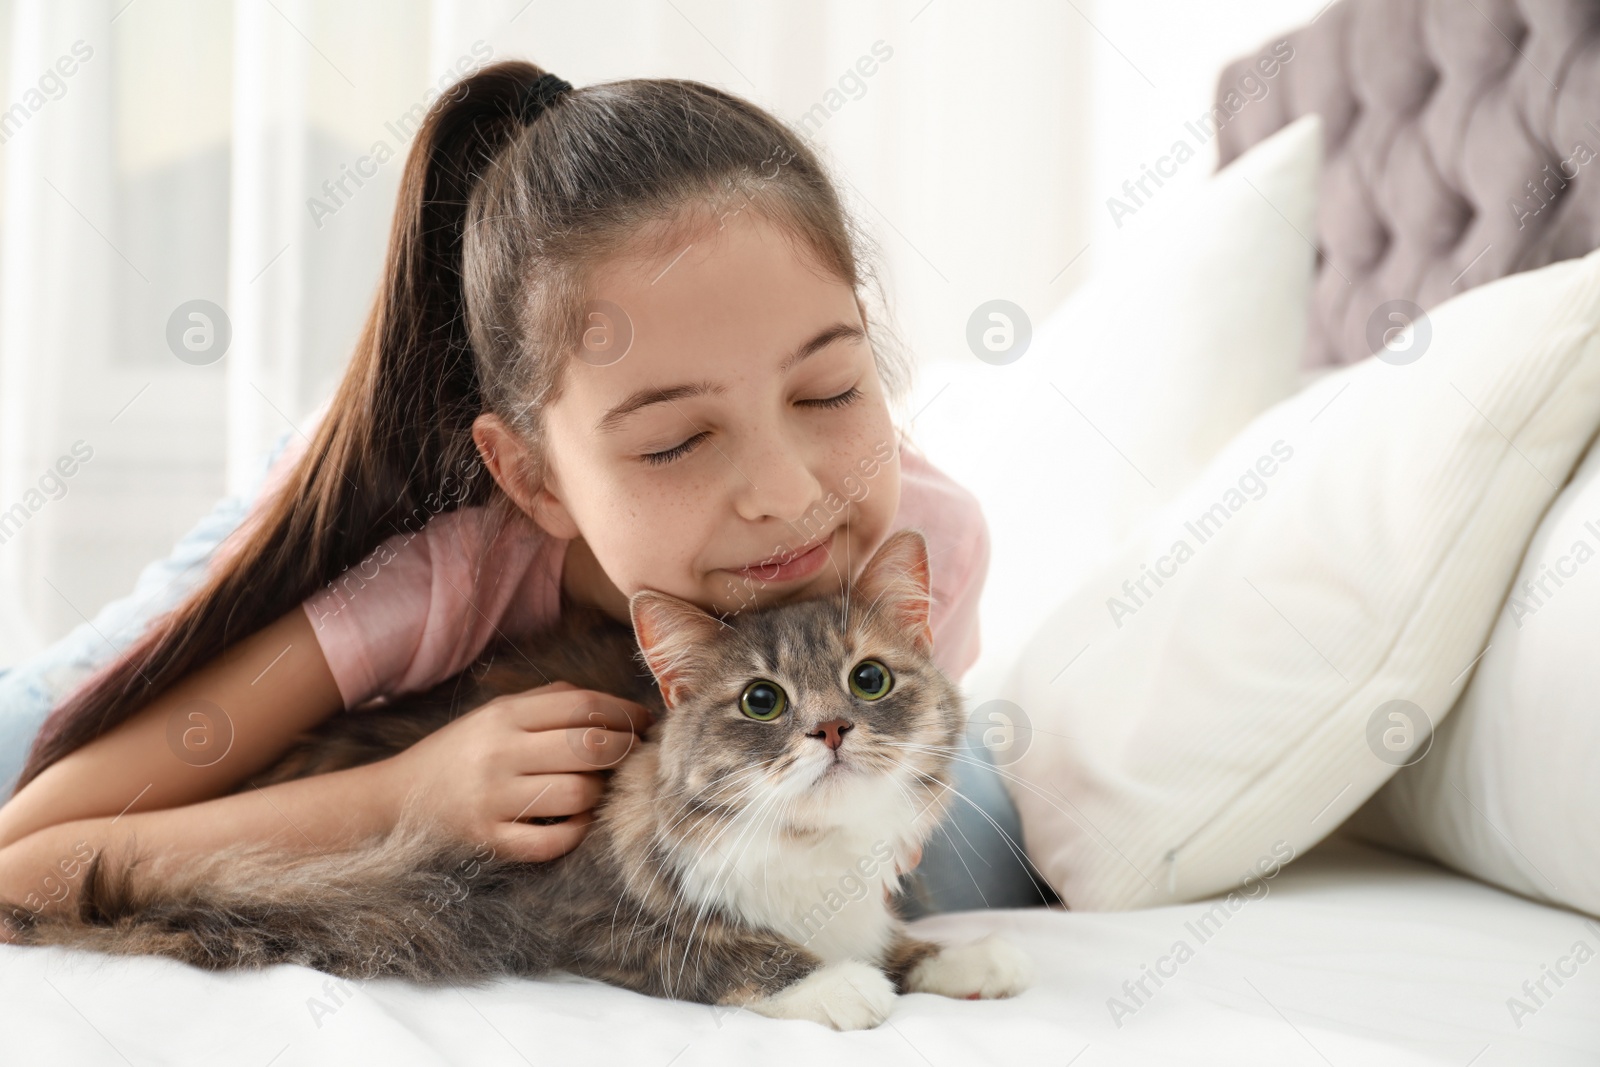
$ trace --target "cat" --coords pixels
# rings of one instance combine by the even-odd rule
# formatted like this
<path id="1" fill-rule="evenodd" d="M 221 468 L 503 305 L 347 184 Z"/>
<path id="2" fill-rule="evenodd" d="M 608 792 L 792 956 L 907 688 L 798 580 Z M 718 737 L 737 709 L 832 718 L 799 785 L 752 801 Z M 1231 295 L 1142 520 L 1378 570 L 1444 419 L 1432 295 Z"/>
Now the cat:
<path id="1" fill-rule="evenodd" d="M 785 603 L 720 618 L 682 600 L 646 589 L 630 598 L 631 628 L 596 611 L 564 609 L 561 624 L 426 693 L 397 699 L 386 707 L 333 716 L 242 789 L 384 759 L 498 695 L 526 690 L 554 679 L 636 700 L 658 715 L 636 750 L 615 766 L 586 837 L 567 854 L 543 863 L 514 862 L 440 832 L 411 804 L 386 836 L 316 857 L 243 844 L 191 862 L 157 884 L 137 876 L 139 864 L 90 862 L 76 914 L 26 916 L 18 941 L 172 957 L 210 970 L 295 963 L 345 978 L 398 977 L 433 983 L 570 972 L 651 995 L 817 1022 L 841 1030 L 875 1027 L 889 1015 L 899 994 L 916 991 L 969 999 L 1015 996 L 1032 982 L 1031 957 L 1002 939 L 948 946 L 910 936 L 888 895 L 950 804 L 950 763 L 964 725 L 960 693 L 931 660 L 929 559 L 924 535 L 912 528 L 891 534 L 843 595 Z"/>

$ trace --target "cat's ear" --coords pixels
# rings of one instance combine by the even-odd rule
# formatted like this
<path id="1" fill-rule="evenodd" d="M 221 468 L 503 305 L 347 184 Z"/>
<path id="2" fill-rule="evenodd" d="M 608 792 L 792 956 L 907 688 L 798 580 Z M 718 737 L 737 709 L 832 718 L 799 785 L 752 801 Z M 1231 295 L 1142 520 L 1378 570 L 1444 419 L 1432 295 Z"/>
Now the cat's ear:
<path id="1" fill-rule="evenodd" d="M 892 534 L 873 555 L 854 584 L 851 611 L 860 609 L 884 620 L 896 630 L 911 635 L 918 650 L 925 654 L 932 653 L 931 614 L 931 575 L 927 543 L 923 534 L 917 529 L 903 529 Z"/>
<path id="2" fill-rule="evenodd" d="M 630 598 L 630 614 L 639 647 L 661 690 L 665 702 L 669 710 L 678 704 L 704 660 L 708 647 L 725 624 L 696 606 L 677 597 L 651 590 L 641 590 Z"/>

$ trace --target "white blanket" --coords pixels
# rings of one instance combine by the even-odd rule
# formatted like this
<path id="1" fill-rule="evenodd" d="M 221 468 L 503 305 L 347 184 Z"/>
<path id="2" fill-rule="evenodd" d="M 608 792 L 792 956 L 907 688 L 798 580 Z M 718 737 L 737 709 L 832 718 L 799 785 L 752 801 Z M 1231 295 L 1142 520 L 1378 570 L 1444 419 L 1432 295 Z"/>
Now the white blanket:
<path id="1" fill-rule="evenodd" d="M 504 981 L 480 988 L 427 989 L 389 980 L 350 984 L 344 994 L 322 973 L 287 965 L 259 973 L 210 973 L 162 960 L 113 958 L 61 950 L 0 946 L 0 1064 L 230 1064 L 281 1067 L 310 1064 L 557 1064 L 595 1061 L 662 1067 L 708 1064 L 957 1065 L 992 1063 L 1108 1067 L 1121 1064 L 1494 1065 L 1600 1064 L 1600 960 L 1560 965 L 1577 972 L 1536 1002 L 1526 993 L 1580 941 L 1600 950 L 1600 925 L 1569 911 L 1531 902 L 1442 870 L 1335 837 L 1289 866 L 1233 912 L 1215 901 L 1131 912 L 1083 913 L 1038 909 L 935 915 L 914 924 L 921 934 L 955 942 L 1002 930 L 1038 959 L 1035 988 L 1011 1001 L 970 1002 L 913 994 L 876 1030 L 842 1034 L 815 1025 L 650 998 L 585 980 Z M 1507 1001 L 1515 996 L 1533 1010 L 1514 1019 Z M 1180 939 L 1194 951 L 1180 963 L 1171 953 Z M 1143 976 L 1147 996 L 1126 991 Z M 1168 972 L 1157 987 L 1146 968 Z"/>

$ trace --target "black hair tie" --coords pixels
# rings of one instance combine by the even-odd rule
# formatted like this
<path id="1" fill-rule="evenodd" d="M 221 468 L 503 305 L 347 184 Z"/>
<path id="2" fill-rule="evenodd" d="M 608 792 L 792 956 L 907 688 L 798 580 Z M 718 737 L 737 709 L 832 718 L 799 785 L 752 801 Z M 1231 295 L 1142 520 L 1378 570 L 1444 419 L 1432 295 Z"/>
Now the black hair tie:
<path id="1" fill-rule="evenodd" d="M 546 73 L 524 87 L 520 99 L 518 116 L 525 125 L 534 121 L 563 94 L 572 90 L 572 85 L 554 74 Z"/>

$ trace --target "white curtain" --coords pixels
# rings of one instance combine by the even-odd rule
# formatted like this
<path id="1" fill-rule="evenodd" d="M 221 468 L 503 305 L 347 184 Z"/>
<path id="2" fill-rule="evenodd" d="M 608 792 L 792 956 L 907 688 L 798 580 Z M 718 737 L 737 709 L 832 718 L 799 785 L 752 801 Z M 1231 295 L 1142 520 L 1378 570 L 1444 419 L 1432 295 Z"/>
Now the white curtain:
<path id="1" fill-rule="evenodd" d="M 457 64 L 512 57 L 532 58 L 577 84 L 634 76 L 693 77 L 738 93 L 801 125 L 826 151 L 846 195 L 879 242 L 898 328 L 930 375 L 946 360 L 966 359 L 965 320 L 978 303 L 1004 296 L 1040 319 L 1078 283 L 1106 243 L 1103 199 L 1173 123 L 1204 106 L 1221 62 L 1314 10 L 1309 3 L 1045 0 L 796 0 L 755 4 L 733 0 L 68 0 L 0 0 L 0 397 L 0 668 L 29 655 L 129 591 L 141 566 L 159 557 L 223 495 L 246 487 L 265 449 L 319 404 L 338 377 L 372 298 L 415 111 Z M 232 336 L 221 359 L 169 342 L 169 326 L 214 344 L 221 322 L 196 300 L 220 308 Z M 357 186 L 345 176 L 381 142 L 395 155 Z"/>

